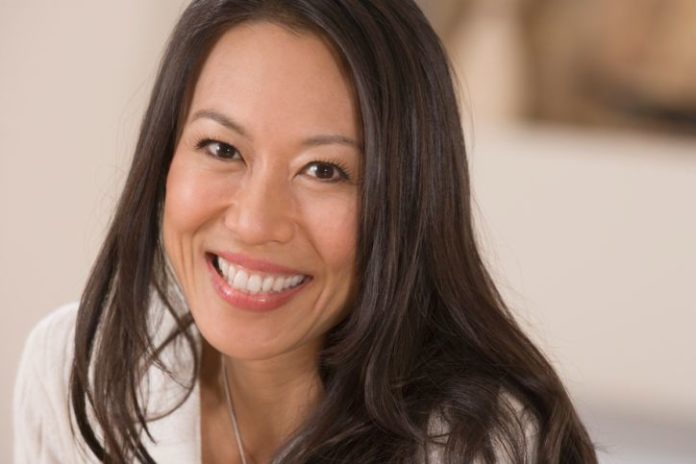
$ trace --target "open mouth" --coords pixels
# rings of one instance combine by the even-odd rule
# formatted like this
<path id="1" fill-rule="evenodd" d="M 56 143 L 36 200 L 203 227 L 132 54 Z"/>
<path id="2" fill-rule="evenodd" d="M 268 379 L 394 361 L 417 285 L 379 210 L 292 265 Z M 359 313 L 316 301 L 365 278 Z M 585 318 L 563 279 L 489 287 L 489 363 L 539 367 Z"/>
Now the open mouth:
<path id="1" fill-rule="evenodd" d="M 311 279 L 311 277 L 303 274 L 280 274 L 263 272 L 251 270 L 234 264 L 215 254 L 208 253 L 207 258 L 221 278 L 232 288 L 238 291 L 251 295 L 271 295 L 283 293 L 298 287 Z"/>

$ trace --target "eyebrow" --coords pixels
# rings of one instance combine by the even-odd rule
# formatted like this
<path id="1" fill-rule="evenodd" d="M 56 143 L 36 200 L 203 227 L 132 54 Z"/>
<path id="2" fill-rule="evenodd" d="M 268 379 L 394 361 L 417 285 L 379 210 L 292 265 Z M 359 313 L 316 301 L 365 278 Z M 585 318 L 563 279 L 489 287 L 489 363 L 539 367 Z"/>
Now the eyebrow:
<path id="1" fill-rule="evenodd" d="M 243 136 L 249 138 L 248 134 L 240 124 L 236 122 L 232 119 L 218 112 L 210 110 L 200 110 L 195 113 L 192 119 L 194 121 L 200 119 L 208 119 L 212 120 L 225 127 L 233 131 L 238 133 Z"/>
<path id="2" fill-rule="evenodd" d="M 244 129 L 242 125 L 235 121 L 231 118 L 223 114 L 213 110 L 199 110 L 192 116 L 192 121 L 200 119 L 209 119 L 232 131 L 236 132 L 246 138 L 250 138 L 248 132 Z M 349 137 L 338 134 L 327 134 L 321 135 L 313 136 L 304 140 L 301 145 L 308 147 L 312 147 L 324 145 L 337 144 L 349 146 L 361 150 L 361 146 L 354 140 Z"/>

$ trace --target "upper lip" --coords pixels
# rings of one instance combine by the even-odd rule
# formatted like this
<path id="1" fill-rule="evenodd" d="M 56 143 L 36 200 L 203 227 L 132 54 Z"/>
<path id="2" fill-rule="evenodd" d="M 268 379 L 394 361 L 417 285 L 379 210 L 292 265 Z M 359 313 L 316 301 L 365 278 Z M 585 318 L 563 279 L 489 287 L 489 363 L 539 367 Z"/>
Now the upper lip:
<path id="1" fill-rule="evenodd" d="M 296 274 L 306 275 L 304 272 L 284 266 L 265 260 L 237 253 L 223 252 L 212 252 L 216 255 L 221 257 L 230 263 L 236 265 L 238 265 L 248 270 L 269 273 L 279 274 L 298 275 Z"/>

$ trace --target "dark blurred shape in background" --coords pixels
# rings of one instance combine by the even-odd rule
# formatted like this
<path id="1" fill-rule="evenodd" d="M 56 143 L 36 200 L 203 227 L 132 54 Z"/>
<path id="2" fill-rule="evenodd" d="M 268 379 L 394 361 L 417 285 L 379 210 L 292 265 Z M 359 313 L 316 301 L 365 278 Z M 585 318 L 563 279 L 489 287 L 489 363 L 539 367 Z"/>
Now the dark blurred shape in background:
<path id="1" fill-rule="evenodd" d="M 492 61 L 514 57 L 515 63 L 499 65 L 500 72 L 512 73 L 517 82 L 513 83 L 518 94 L 514 116 L 584 125 L 645 128 L 696 134 L 696 0 L 419 0 L 420 4 L 431 19 L 454 58 L 463 54 L 457 48 L 472 46 L 466 42 L 471 39 L 470 29 L 505 31 L 507 48 L 514 48 L 513 54 L 494 56 L 473 52 L 479 60 L 483 57 Z M 464 79 L 468 80 L 467 69 L 463 66 Z M 472 92 L 478 91 L 477 86 L 471 86 Z"/>

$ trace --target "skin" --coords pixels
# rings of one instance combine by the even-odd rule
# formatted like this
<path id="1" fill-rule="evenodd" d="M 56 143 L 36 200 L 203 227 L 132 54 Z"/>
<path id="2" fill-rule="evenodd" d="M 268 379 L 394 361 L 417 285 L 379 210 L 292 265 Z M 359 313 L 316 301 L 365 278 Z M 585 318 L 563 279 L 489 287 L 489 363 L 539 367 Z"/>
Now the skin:
<path id="1" fill-rule="evenodd" d="M 221 361 L 226 363 L 236 413 L 248 459 L 257 463 L 268 462 L 277 449 L 311 412 L 323 395 L 317 371 L 318 353 L 326 333 L 346 315 L 353 287 L 361 154 L 359 115 L 352 87 L 330 45 L 314 34 L 293 31 L 275 24 L 260 22 L 240 25 L 226 32 L 212 48 L 198 79 L 168 176 L 163 219 L 164 246 L 204 341 L 201 378 L 201 412 L 202 458 L 205 463 L 240 462 L 220 383 Z M 312 276 L 304 288 L 280 308 L 263 313 L 233 307 L 214 291 L 205 254 L 212 251 L 239 253 L 291 268 Z M 235 128 L 226 127 L 220 116 L 235 122 Z"/>

